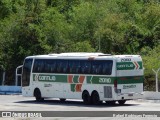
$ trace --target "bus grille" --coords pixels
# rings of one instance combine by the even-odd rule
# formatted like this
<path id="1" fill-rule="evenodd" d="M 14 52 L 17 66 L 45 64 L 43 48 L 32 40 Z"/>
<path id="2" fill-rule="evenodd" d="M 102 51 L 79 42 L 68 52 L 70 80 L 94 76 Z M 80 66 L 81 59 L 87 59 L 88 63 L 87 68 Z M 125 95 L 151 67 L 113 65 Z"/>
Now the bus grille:
<path id="1" fill-rule="evenodd" d="M 110 86 L 104 86 L 104 98 L 112 98 L 112 87 Z"/>

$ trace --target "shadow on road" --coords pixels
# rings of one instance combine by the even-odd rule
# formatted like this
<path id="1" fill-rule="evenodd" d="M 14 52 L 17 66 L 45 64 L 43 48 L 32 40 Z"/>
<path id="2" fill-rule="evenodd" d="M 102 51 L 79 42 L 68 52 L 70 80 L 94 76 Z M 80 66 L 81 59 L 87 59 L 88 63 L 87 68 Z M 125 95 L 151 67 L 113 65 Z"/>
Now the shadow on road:
<path id="1" fill-rule="evenodd" d="M 26 101 L 18 101 L 14 103 L 18 103 L 31 104 L 37 104 L 52 105 L 57 105 L 68 106 L 72 106 L 87 107 L 94 107 L 95 109 L 95 107 L 99 108 L 106 107 L 115 107 L 130 106 L 136 106 L 140 104 L 127 104 L 127 101 L 126 104 L 122 105 L 120 105 L 117 103 L 113 105 L 108 104 L 104 103 L 104 102 L 98 105 L 86 105 L 81 101 L 69 101 L 67 100 L 63 102 L 59 100 L 45 100 L 41 102 L 38 102 L 34 100 L 28 100 Z"/>

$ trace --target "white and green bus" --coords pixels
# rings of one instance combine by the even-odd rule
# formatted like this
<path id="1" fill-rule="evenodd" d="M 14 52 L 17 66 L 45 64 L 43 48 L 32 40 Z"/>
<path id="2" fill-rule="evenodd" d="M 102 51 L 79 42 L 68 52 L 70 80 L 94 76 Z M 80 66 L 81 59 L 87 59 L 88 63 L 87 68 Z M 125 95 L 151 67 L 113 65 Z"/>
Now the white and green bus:
<path id="1" fill-rule="evenodd" d="M 112 55 L 100 53 L 63 53 L 59 54 L 39 55 L 33 56 L 29 56 L 25 58 L 22 70 L 22 96 L 34 96 L 37 101 L 41 101 L 47 98 L 58 98 L 62 101 L 65 101 L 67 99 L 82 99 L 85 104 L 98 104 L 103 101 L 107 103 L 113 104 L 118 101 L 119 104 L 124 104 L 127 100 L 131 100 L 135 99 L 142 98 L 143 86 L 143 70 L 142 59 L 140 55 Z"/>

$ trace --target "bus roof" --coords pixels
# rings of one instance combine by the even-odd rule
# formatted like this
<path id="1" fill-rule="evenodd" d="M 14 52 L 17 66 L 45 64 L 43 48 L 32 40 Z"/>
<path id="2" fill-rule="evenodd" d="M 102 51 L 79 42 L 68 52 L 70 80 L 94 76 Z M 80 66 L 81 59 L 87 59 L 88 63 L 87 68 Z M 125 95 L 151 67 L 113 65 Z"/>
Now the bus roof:
<path id="1" fill-rule="evenodd" d="M 87 58 L 91 57 L 96 58 L 129 58 L 136 57 L 140 57 L 140 55 L 115 55 L 100 53 L 94 53 L 80 52 L 74 52 L 70 53 L 62 53 L 58 54 L 54 53 L 55 54 L 41 55 L 29 56 L 26 58 L 78 58 L 76 57 L 83 58 Z"/>

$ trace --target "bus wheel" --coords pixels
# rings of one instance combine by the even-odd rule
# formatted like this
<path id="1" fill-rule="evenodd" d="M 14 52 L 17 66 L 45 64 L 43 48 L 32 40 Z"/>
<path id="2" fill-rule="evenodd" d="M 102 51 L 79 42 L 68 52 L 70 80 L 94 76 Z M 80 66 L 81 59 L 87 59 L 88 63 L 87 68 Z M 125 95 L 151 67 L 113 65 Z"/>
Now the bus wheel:
<path id="1" fill-rule="evenodd" d="M 65 102 L 67 100 L 63 98 L 60 98 L 61 103 L 62 102 Z"/>
<path id="2" fill-rule="evenodd" d="M 105 101 L 107 105 L 115 105 L 115 102 L 117 101 Z"/>
<path id="3" fill-rule="evenodd" d="M 39 102 L 44 100 L 45 99 L 41 97 L 41 93 L 39 89 L 37 87 L 34 91 L 34 95 L 36 99 L 36 101 L 38 101 Z"/>
<path id="4" fill-rule="evenodd" d="M 124 105 L 126 101 L 127 100 L 120 100 L 118 101 L 119 105 Z"/>
<path id="5" fill-rule="evenodd" d="M 89 91 L 84 91 L 82 95 L 82 97 L 84 104 L 88 105 L 91 104 L 91 98 L 88 92 Z"/>
<path id="6" fill-rule="evenodd" d="M 94 91 L 91 96 L 92 103 L 95 105 L 96 105 L 100 104 L 100 100 L 99 95 L 97 91 Z"/>

